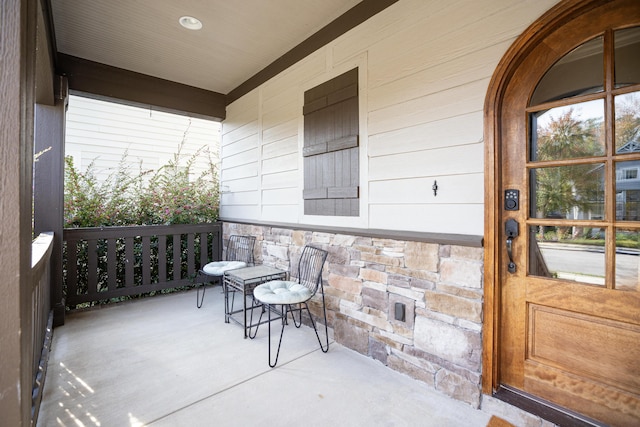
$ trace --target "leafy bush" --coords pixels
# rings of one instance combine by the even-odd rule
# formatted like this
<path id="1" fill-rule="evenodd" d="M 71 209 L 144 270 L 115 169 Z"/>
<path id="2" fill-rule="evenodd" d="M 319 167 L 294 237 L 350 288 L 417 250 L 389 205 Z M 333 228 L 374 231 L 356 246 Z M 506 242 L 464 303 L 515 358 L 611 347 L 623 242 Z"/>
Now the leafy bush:
<path id="1" fill-rule="evenodd" d="M 119 164 L 118 170 L 111 174 L 105 181 L 101 182 L 95 177 L 93 161 L 84 173 L 77 170 L 70 156 L 65 158 L 64 227 L 86 227 L 165 224 L 183 224 L 209 222 L 214 222 L 218 219 L 219 205 L 219 195 L 217 171 L 206 147 L 202 147 L 186 160 L 181 154 L 184 139 L 172 160 L 157 170 L 141 170 L 134 174 L 130 173 L 125 153 Z M 207 156 L 209 168 L 199 176 L 192 178 L 192 167 L 199 156 Z"/>
<path id="2" fill-rule="evenodd" d="M 142 186 L 137 198 L 139 224 L 182 224 L 212 222 L 216 221 L 218 217 L 219 199 L 218 179 L 215 166 L 209 157 L 209 168 L 195 179 L 190 180 L 191 170 L 197 157 L 204 154 L 208 155 L 207 147 L 202 147 L 186 161 L 185 166 L 181 166 L 181 158 L 179 152 L 175 154 L 173 159 L 166 165 L 162 167 L 151 177 L 147 186 Z"/>

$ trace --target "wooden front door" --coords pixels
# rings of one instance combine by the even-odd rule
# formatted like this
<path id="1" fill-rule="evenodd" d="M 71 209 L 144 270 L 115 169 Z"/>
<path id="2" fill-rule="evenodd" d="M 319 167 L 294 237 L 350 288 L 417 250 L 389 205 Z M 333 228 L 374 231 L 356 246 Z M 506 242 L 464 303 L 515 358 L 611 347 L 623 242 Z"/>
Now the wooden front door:
<path id="1" fill-rule="evenodd" d="M 501 156 L 499 194 L 499 261 L 500 293 L 498 378 L 499 385 L 607 425 L 640 426 L 640 1 L 623 0 L 592 6 L 551 32 L 526 55 L 507 84 L 501 107 Z"/>

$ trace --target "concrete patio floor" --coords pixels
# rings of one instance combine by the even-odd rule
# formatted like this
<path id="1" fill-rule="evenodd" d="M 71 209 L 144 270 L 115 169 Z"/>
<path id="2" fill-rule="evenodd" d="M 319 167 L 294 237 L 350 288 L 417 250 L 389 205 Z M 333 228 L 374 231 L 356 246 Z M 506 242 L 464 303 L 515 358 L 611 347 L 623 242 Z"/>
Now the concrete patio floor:
<path id="1" fill-rule="evenodd" d="M 64 326 L 55 329 L 38 426 L 242 426 L 260 424 L 267 426 L 303 425 L 314 426 L 486 426 L 491 415 L 440 394 L 423 383 L 388 368 L 372 359 L 332 342 L 328 354 L 320 351 L 313 330 L 304 326 L 299 329 L 287 325 L 277 368 L 270 369 L 267 362 L 267 328 L 264 324 L 255 339 L 244 339 L 241 327 L 233 323 L 224 324 L 223 296 L 219 287 L 208 289 L 203 307 L 197 310 L 195 291 L 156 297 L 68 315 Z M 272 332 L 276 339 L 279 332 L 277 326 Z"/>

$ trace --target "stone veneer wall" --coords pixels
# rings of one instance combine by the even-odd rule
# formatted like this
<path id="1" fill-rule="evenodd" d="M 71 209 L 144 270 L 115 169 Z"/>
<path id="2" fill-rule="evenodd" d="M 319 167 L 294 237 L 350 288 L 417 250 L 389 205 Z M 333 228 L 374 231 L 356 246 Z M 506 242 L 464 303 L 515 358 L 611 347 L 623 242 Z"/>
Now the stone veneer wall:
<path id="1" fill-rule="evenodd" d="M 405 373 L 454 398 L 466 402 L 477 409 L 480 405 L 481 391 L 483 264 L 483 248 L 476 248 L 308 231 L 244 224 L 224 223 L 223 234 L 225 241 L 231 234 L 247 234 L 257 236 L 256 261 L 291 271 L 290 261 L 296 262 L 304 245 L 310 244 L 329 251 L 328 261 L 323 272 L 329 326 L 333 329 L 336 342 L 375 359 L 395 370 Z M 405 304 L 405 322 L 395 320 L 395 303 Z"/>

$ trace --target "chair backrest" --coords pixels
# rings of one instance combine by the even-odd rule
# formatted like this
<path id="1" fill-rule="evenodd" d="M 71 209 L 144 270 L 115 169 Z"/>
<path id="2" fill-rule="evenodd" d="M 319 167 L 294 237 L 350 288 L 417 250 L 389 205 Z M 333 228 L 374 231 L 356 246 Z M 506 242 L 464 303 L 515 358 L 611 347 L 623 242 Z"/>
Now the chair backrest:
<path id="1" fill-rule="evenodd" d="M 254 249 L 256 238 L 255 236 L 232 235 L 229 239 L 227 247 L 226 256 L 226 261 L 241 261 L 245 262 L 249 265 L 254 265 Z"/>
<path id="2" fill-rule="evenodd" d="M 322 281 L 322 272 L 325 261 L 328 255 L 327 251 L 311 246 L 305 246 L 300 257 L 298 264 L 298 282 L 311 290 L 313 296 L 317 292 L 318 288 Z"/>

